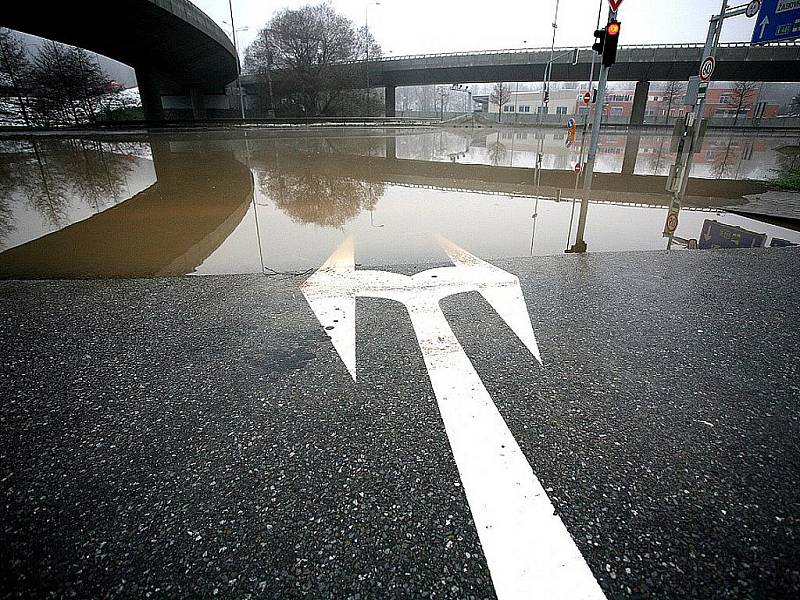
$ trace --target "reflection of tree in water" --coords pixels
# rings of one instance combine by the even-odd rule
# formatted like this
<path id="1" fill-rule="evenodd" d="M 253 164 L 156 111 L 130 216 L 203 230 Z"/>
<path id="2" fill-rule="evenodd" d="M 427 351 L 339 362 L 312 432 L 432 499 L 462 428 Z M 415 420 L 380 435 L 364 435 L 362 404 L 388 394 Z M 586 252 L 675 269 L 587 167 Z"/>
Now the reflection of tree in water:
<path id="1" fill-rule="evenodd" d="M 662 163 L 664 151 L 664 147 L 667 139 L 665 136 L 662 136 L 659 143 L 658 150 L 650 155 L 648 160 L 651 171 L 651 173 L 655 175 L 660 174 Z"/>
<path id="2" fill-rule="evenodd" d="M 38 212 L 46 222 L 57 227 L 67 224 L 67 212 L 76 200 L 87 204 L 96 213 L 117 202 L 126 190 L 127 176 L 136 167 L 136 158 L 124 152 L 127 148 L 117 148 L 117 144 L 102 143 L 98 141 L 72 139 L 68 140 L 31 140 L 12 148 L 2 148 L 3 164 L 12 166 L 0 175 L 7 190 L 3 197 L 21 196 L 26 204 Z"/>
<path id="3" fill-rule="evenodd" d="M 266 171 L 259 174 L 259 183 L 263 193 L 294 221 L 302 223 L 312 223 L 326 227 L 340 227 L 364 210 L 373 210 L 384 193 L 384 184 L 380 182 L 370 182 L 347 178 L 343 178 L 307 172 L 299 172 L 291 173 Z"/>
<path id="4" fill-rule="evenodd" d="M 488 152 L 490 160 L 492 165 L 497 166 L 504 161 L 507 154 L 507 149 L 505 145 L 499 141 L 499 133 L 498 136 L 498 140 L 490 146 Z"/>
<path id="5" fill-rule="evenodd" d="M 737 156 L 737 152 L 732 151 L 732 140 L 729 140 L 724 151 L 714 156 L 711 165 L 711 171 L 714 176 L 719 179 L 725 178 L 731 174 L 733 170 Z"/>

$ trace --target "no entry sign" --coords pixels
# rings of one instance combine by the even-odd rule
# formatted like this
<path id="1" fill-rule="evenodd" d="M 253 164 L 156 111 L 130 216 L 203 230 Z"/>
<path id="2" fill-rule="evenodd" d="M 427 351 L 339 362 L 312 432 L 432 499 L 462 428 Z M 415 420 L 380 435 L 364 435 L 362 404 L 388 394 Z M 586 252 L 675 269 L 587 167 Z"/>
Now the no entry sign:
<path id="1" fill-rule="evenodd" d="M 591 101 L 591 95 L 589 92 L 585 92 L 582 99 L 583 99 L 584 104 L 588 105 Z"/>

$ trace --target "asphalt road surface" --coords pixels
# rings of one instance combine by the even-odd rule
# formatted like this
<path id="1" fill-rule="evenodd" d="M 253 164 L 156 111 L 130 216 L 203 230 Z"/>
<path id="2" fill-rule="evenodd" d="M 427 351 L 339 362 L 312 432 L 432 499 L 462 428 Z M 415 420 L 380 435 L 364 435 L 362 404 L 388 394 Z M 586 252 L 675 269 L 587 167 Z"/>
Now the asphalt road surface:
<path id="1" fill-rule="evenodd" d="M 149 598 L 495 598 L 492 579 L 414 331 L 404 306 L 386 299 L 358 298 L 356 332 L 358 379 L 355 383 L 299 289 L 302 280 L 251 276 L 214 276 L 147 280 L 0 282 L 0 460 L 2 597 Z M 543 367 L 481 296 L 470 292 L 442 300 L 442 310 L 606 598 L 797 598 L 800 593 L 800 422 L 800 321 L 800 250 L 783 249 L 617 254 L 504 260 L 493 263 L 519 277 L 541 354 Z"/>

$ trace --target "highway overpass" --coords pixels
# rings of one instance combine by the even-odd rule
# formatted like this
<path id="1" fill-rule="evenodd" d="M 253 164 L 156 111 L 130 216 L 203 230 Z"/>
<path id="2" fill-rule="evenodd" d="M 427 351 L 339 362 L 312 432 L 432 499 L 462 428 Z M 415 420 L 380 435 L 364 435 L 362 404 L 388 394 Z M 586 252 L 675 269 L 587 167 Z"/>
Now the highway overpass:
<path id="1" fill-rule="evenodd" d="M 203 12 L 187 0 L 85 0 L 81 2 L 29 2 L 14 0 L 5 3 L 0 13 L 1 26 L 90 50 L 109 57 L 134 67 L 146 120 L 162 120 L 168 116 L 170 109 L 190 111 L 194 118 L 206 118 L 206 102 L 228 103 L 230 99 L 225 97 L 225 86 L 236 78 L 238 66 L 234 47 L 224 32 Z"/>
<path id="2" fill-rule="evenodd" d="M 551 48 L 537 48 L 388 57 L 368 62 L 370 87 L 385 87 L 386 116 L 393 116 L 395 109 L 395 88 L 401 86 L 465 83 L 522 82 L 542 82 Z M 637 81 L 631 124 L 642 123 L 650 81 L 684 81 L 697 74 L 703 51 L 703 44 L 650 45 L 624 46 L 619 48 L 617 62 L 609 72 L 609 81 Z M 800 81 L 800 43 L 783 43 L 755 46 L 744 43 L 721 44 L 717 52 L 714 79 L 718 81 L 756 81 L 775 82 Z M 574 48 L 557 48 L 554 53 L 551 81 L 562 82 L 588 80 L 593 51 L 588 48 L 578 48 L 578 63 L 573 64 Z M 359 87 L 366 79 L 366 64 L 362 61 L 337 65 L 340 87 Z M 243 77 L 243 84 L 249 93 L 264 93 L 264 75 L 248 74 Z M 280 72 L 274 72 L 272 78 L 277 90 L 286 85 Z"/>

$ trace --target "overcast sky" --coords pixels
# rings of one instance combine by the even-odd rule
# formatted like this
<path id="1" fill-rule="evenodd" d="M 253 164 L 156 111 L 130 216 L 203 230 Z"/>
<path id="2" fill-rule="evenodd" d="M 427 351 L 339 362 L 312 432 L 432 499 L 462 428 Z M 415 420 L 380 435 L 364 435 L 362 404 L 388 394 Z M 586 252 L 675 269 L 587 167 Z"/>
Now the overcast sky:
<path id="1" fill-rule="evenodd" d="M 549 47 L 552 36 L 552 20 L 557 0 L 380 0 L 380 5 L 362 0 L 331 0 L 332 5 L 359 25 L 364 24 L 366 7 L 369 3 L 369 28 L 387 54 L 394 55 L 527 47 Z M 722 0 L 624 0 L 618 16 L 622 23 L 621 44 L 704 42 L 710 16 L 719 10 Z M 556 46 L 591 45 L 600 0 L 560 0 Z M 250 29 L 238 33 L 240 45 L 245 47 L 275 12 L 283 8 L 304 6 L 310 2 L 299 0 L 232 0 L 237 29 L 246 26 Z M 750 41 L 755 20 L 741 16 L 726 20 L 722 37 L 723 41 Z M 191 0 L 225 29 L 231 30 L 223 21 L 230 21 L 228 0 Z M 607 1 L 603 0 L 603 21 L 606 21 Z"/>

